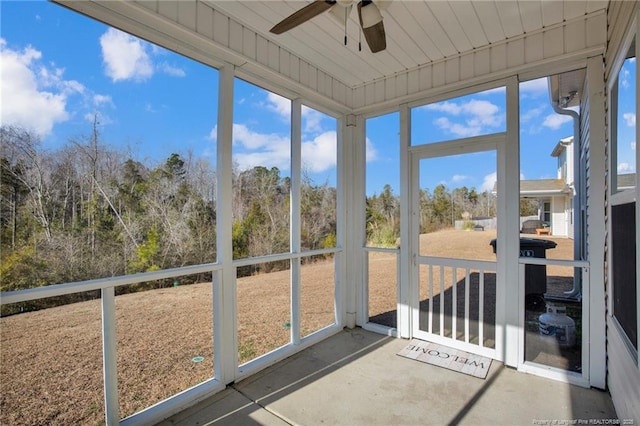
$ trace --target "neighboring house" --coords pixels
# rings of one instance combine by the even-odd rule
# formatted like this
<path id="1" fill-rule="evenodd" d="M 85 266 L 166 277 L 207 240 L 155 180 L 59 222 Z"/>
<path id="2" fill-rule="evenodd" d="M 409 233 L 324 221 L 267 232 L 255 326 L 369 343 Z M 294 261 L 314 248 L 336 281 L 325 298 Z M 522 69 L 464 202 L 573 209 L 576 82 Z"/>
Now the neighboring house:
<path id="1" fill-rule="evenodd" d="M 617 184 L 617 188 L 620 190 L 627 190 L 635 188 L 636 177 L 636 173 L 629 173 L 625 174 L 619 174 L 616 176 Z"/>
<path id="2" fill-rule="evenodd" d="M 575 188 L 573 178 L 574 174 L 573 135 L 560 140 L 552 151 L 551 156 L 557 158 L 557 179 L 520 180 L 520 193 L 522 198 L 534 199 L 538 201 L 538 218 L 549 226 L 552 235 L 573 238 L 574 234 L 573 220 Z"/>

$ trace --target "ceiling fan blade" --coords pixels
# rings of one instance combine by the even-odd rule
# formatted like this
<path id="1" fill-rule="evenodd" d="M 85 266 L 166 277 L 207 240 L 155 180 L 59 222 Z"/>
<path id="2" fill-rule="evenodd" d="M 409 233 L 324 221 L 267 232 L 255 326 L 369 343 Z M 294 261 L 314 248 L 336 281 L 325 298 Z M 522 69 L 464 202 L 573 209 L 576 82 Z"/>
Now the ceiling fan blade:
<path id="1" fill-rule="evenodd" d="M 386 37 L 382 17 L 378 8 L 371 0 L 363 0 L 358 3 L 358 14 L 360 23 L 368 45 L 373 54 L 386 49 Z"/>
<path id="2" fill-rule="evenodd" d="M 271 33 L 280 34 L 285 32 L 301 24 L 326 11 L 330 9 L 337 2 L 334 0 L 316 0 L 300 9 L 289 16 L 274 26 L 270 31 Z"/>

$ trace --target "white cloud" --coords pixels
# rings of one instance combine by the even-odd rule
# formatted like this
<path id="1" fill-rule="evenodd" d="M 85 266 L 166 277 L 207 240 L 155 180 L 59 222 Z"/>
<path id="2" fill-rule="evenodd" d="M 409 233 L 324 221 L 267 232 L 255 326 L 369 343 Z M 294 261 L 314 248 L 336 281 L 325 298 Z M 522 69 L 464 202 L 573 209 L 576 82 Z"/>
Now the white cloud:
<path id="1" fill-rule="evenodd" d="M 469 177 L 465 175 L 461 175 L 457 174 L 455 175 L 453 175 L 452 180 L 453 183 L 458 183 L 468 179 Z"/>
<path id="2" fill-rule="evenodd" d="M 622 116 L 627 126 L 632 127 L 634 127 L 636 124 L 636 114 L 634 113 L 624 113 Z"/>
<path id="3" fill-rule="evenodd" d="M 536 96 L 543 95 L 548 93 L 548 81 L 546 77 L 541 78 L 524 82 L 519 85 L 520 92 L 525 95 L 531 95 Z"/>
<path id="4" fill-rule="evenodd" d="M 434 124 L 445 131 L 460 137 L 466 137 L 475 136 L 487 132 L 487 129 L 499 127 L 503 122 L 504 117 L 498 106 L 488 101 L 484 100 L 471 99 L 465 102 L 459 102 L 448 101 L 427 105 L 421 108 L 433 111 L 442 112 L 454 117 L 459 117 L 463 122 L 457 122 L 453 121 L 448 117 L 439 117 L 434 120 Z"/>
<path id="5" fill-rule="evenodd" d="M 367 136 L 366 139 L 366 158 L 365 160 L 367 163 L 375 161 L 378 159 L 378 152 L 375 146 Z"/>
<path id="6" fill-rule="evenodd" d="M 281 117 L 283 121 L 290 122 L 291 114 L 291 101 L 274 93 L 269 92 L 267 96 L 266 108 Z M 302 104 L 302 110 L 301 110 L 303 130 L 309 133 L 322 133 L 323 131 L 321 124 L 324 114 Z"/>
<path id="7" fill-rule="evenodd" d="M 0 108 L 0 122 L 17 125 L 32 130 L 41 137 L 47 137 L 53 130 L 55 125 L 69 120 L 73 116 L 83 117 L 93 123 L 94 114 L 99 114 L 103 125 L 113 122 L 102 110 L 115 107 L 111 96 L 95 93 L 76 80 L 66 80 L 64 77 L 65 69 L 56 67 L 54 63 L 42 64 L 43 54 L 30 45 L 19 51 L 8 47 L 6 41 L 0 38 L 0 73 L 2 100 L 2 108 Z"/>
<path id="8" fill-rule="evenodd" d="M 572 120 L 571 116 L 565 115 L 554 114 L 550 114 L 545 118 L 542 124 L 545 127 L 555 130 L 559 129 L 563 124 L 573 121 Z"/>
<path id="9" fill-rule="evenodd" d="M 258 166 L 277 167 L 282 170 L 288 170 L 290 167 L 290 139 L 276 134 L 265 134 L 252 131 L 246 126 L 242 124 L 233 124 L 233 144 L 251 152 L 241 152 L 234 155 L 234 160 L 243 171 Z"/>
<path id="10" fill-rule="evenodd" d="M 211 140 L 215 142 L 217 141 L 217 123 L 212 129 L 209 134 L 210 135 L 207 135 L 206 139 Z"/>
<path id="11" fill-rule="evenodd" d="M 109 28 L 100 38 L 100 42 L 106 74 L 115 82 L 124 80 L 144 81 L 153 75 L 154 69 L 149 53 L 149 44 L 113 28 Z"/>
<path id="12" fill-rule="evenodd" d="M 268 92 L 266 105 L 267 109 L 275 113 L 288 122 L 290 120 L 291 112 L 291 101 L 288 99 L 278 95 L 272 92 Z"/>
<path id="13" fill-rule="evenodd" d="M 98 126 L 103 126 L 111 124 L 115 122 L 112 118 L 105 114 L 96 112 L 87 112 L 84 116 L 85 121 L 93 125 L 95 119 L 95 121 Z"/>
<path id="14" fill-rule="evenodd" d="M 55 124 L 68 120 L 69 114 L 66 108 L 68 97 L 75 93 L 80 93 L 84 92 L 84 87 L 76 81 L 63 79 L 64 70 L 52 67 L 48 68 L 39 63 L 42 53 L 29 45 L 21 51 L 9 49 L 5 40 L 0 38 L 0 90 L 2 94 L 2 108 L 0 108 L 0 121 L 4 124 L 15 124 L 32 130 L 41 136 L 46 136 L 51 132 Z"/>
<path id="15" fill-rule="evenodd" d="M 106 105 L 110 106 L 114 106 L 112 99 L 112 97 L 108 95 L 104 95 L 96 94 L 93 97 L 93 104 L 96 106 Z"/>
<path id="16" fill-rule="evenodd" d="M 623 69 L 620 74 L 619 77 L 619 84 L 620 84 L 622 88 L 627 89 L 631 86 L 629 79 L 630 77 L 630 73 L 628 69 Z"/>
<path id="17" fill-rule="evenodd" d="M 233 124 L 233 144 L 239 144 L 248 149 L 258 149 L 263 148 L 272 149 L 275 147 L 286 146 L 288 152 L 289 139 L 276 134 L 267 134 L 255 132 L 251 130 L 244 124 Z"/>
<path id="18" fill-rule="evenodd" d="M 328 131 L 314 138 L 313 140 L 302 143 L 302 150 L 303 168 L 311 172 L 316 173 L 322 172 L 336 166 L 337 156 L 337 136 L 335 131 Z"/>
<path id="19" fill-rule="evenodd" d="M 632 150 L 636 150 L 636 142 L 634 142 L 636 141 L 632 142 L 631 141 L 630 146 Z"/>
<path id="20" fill-rule="evenodd" d="M 454 115 L 458 115 L 462 109 L 460 105 L 454 102 L 446 101 L 443 102 L 431 104 L 424 106 L 425 109 L 436 111 L 440 111 Z"/>
<path id="21" fill-rule="evenodd" d="M 288 157 L 283 156 L 281 152 L 273 150 L 267 151 L 241 153 L 234 155 L 234 161 L 238 166 L 240 170 L 248 170 L 258 166 L 264 166 L 268 168 L 276 167 L 280 170 L 288 170 L 290 166 Z"/>
<path id="22" fill-rule="evenodd" d="M 521 123 L 525 123 L 529 122 L 537 117 L 539 117 L 545 111 L 546 107 L 545 105 L 540 105 L 540 106 L 528 109 L 522 113 L 520 119 Z"/>
<path id="23" fill-rule="evenodd" d="M 158 69 L 168 75 L 175 77 L 184 77 L 186 76 L 186 72 L 182 69 L 164 62 L 160 64 L 159 63 Z"/>
<path id="24" fill-rule="evenodd" d="M 313 132 L 315 133 L 323 131 L 322 126 L 322 119 L 324 118 L 324 114 L 320 113 L 320 112 L 310 108 L 303 105 L 302 108 L 302 118 L 303 128 L 305 132 Z"/>
<path id="25" fill-rule="evenodd" d="M 480 134 L 482 130 L 479 126 L 470 126 L 452 122 L 446 117 L 440 117 L 433 122 L 441 129 L 460 137 L 468 137 L 475 136 Z"/>
<path id="26" fill-rule="evenodd" d="M 234 153 L 234 161 L 242 171 L 256 166 L 277 167 L 281 170 L 290 170 L 290 139 L 277 134 L 266 134 L 253 131 L 243 124 L 235 123 L 233 127 L 233 144 L 239 148 L 235 151 L 245 151 Z M 335 131 L 327 131 L 307 141 L 303 141 L 301 148 L 302 152 L 303 168 L 313 173 L 319 173 L 336 166 L 337 162 L 337 136 Z M 367 137 L 366 142 L 366 161 L 370 162 L 378 159 L 378 152 Z M 206 138 L 217 142 L 217 125 L 212 128 Z"/>
<path id="27" fill-rule="evenodd" d="M 106 74 L 114 82 L 129 80 L 140 82 L 151 78 L 157 71 L 174 77 L 184 77 L 187 73 L 182 69 L 166 62 L 154 63 L 154 57 L 164 55 L 166 51 L 145 41 L 113 28 L 109 28 L 100 38 L 101 51 Z"/>
<path id="28" fill-rule="evenodd" d="M 618 168 L 617 168 L 619 173 L 626 172 L 633 172 L 634 168 L 631 164 L 624 162 L 618 164 Z"/>
<path id="29" fill-rule="evenodd" d="M 483 182 L 480 187 L 480 192 L 491 192 L 493 189 L 497 179 L 497 172 L 494 172 L 487 175 L 483 178 Z"/>

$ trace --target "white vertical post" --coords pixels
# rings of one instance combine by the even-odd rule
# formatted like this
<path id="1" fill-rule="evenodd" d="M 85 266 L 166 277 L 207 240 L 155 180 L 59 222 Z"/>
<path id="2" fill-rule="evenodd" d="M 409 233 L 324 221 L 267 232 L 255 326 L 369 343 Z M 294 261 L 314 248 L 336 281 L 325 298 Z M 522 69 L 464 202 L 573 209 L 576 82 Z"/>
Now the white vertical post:
<path id="1" fill-rule="evenodd" d="M 469 310 L 470 304 L 469 300 L 470 294 L 470 269 L 466 267 L 465 272 L 465 278 L 464 305 L 465 315 L 464 330 L 465 340 L 464 338 L 465 343 L 469 343 L 470 323 L 469 324 L 470 315 Z"/>
<path id="2" fill-rule="evenodd" d="M 301 233 L 300 210 L 301 193 L 300 189 L 301 181 L 301 141 L 302 137 L 301 130 L 301 119 L 302 104 L 300 99 L 292 100 L 291 107 L 291 171 L 290 214 L 290 251 L 293 253 L 300 253 L 301 249 Z M 300 344 L 300 287 L 301 283 L 300 258 L 291 259 L 290 272 L 291 296 L 291 304 L 290 308 L 291 314 L 290 340 L 295 345 Z"/>
<path id="3" fill-rule="evenodd" d="M 606 171 L 605 140 L 606 136 L 605 117 L 604 76 L 603 59 L 600 55 L 587 59 L 587 76 L 589 107 L 589 124 L 590 144 L 589 151 L 590 161 L 588 195 L 589 205 L 587 206 L 589 213 L 587 218 L 588 226 L 588 255 L 590 262 L 589 275 L 589 283 L 594 285 L 588 290 L 589 318 L 588 330 L 583 330 L 591 336 L 589 340 L 590 362 L 589 368 L 590 376 L 590 385 L 602 389 L 606 388 L 606 318 L 604 285 L 595 285 L 603 282 L 605 276 L 604 267 L 606 233 L 605 228 L 605 205 Z"/>
<path id="4" fill-rule="evenodd" d="M 361 295 L 360 301 L 359 318 L 362 319 L 358 322 L 361 324 L 365 324 L 369 322 L 369 311 L 370 313 L 369 304 L 370 296 L 369 289 L 369 280 L 370 256 L 370 252 L 364 251 L 362 255 L 362 284 L 360 293 Z"/>
<path id="5" fill-rule="evenodd" d="M 445 266 L 441 265 L 439 267 L 440 272 L 439 291 L 439 335 L 442 336 L 444 335 L 444 323 L 445 319 L 444 312 L 445 287 Z"/>
<path id="6" fill-rule="evenodd" d="M 455 340 L 457 339 L 457 313 L 458 315 L 457 308 L 457 268 L 453 266 L 452 271 L 452 275 L 453 279 L 452 284 L 452 339 Z"/>
<path id="7" fill-rule="evenodd" d="M 411 183 L 411 166 L 409 153 L 411 125 L 410 109 L 406 103 L 400 106 L 400 151 L 399 155 L 400 161 L 400 238 L 399 271 L 397 316 L 398 337 L 411 338 L 412 316 L 412 302 L 419 305 L 419 300 L 412 301 L 412 278 L 417 276 L 417 272 L 412 268 L 418 268 L 411 262 L 413 251 L 418 249 L 412 246 L 411 224 L 412 220 L 412 211 L 414 204 L 411 200 L 410 192 L 412 188 Z"/>
<path id="8" fill-rule="evenodd" d="M 119 415 L 118 396 L 117 373 L 116 323 L 115 306 L 115 291 L 114 287 L 103 288 L 101 293 L 102 313 L 103 366 L 104 388 L 105 414 L 105 424 L 111 426 L 118 425 L 120 420 Z"/>
<path id="9" fill-rule="evenodd" d="M 365 167 L 364 120 L 361 116 L 347 115 L 342 129 L 344 133 L 340 151 L 343 155 L 341 166 L 344 180 L 341 181 L 342 195 L 344 202 L 344 228 L 343 237 L 344 261 L 349 266 L 345 272 L 346 279 L 344 296 L 346 317 L 346 326 L 352 328 L 357 325 L 362 325 L 365 320 L 362 292 L 363 287 L 362 254 L 362 248 L 364 244 L 364 181 Z"/>
<path id="10" fill-rule="evenodd" d="M 349 193 L 347 182 L 351 182 L 351 174 L 347 165 L 353 161 L 351 155 L 352 129 L 355 124 L 355 116 L 343 116 L 337 120 L 337 212 L 336 238 L 337 244 L 342 248 L 342 252 L 335 257 L 336 277 L 335 313 L 337 325 L 347 326 L 347 309 L 348 287 L 355 284 L 350 282 L 352 268 L 346 268 L 347 259 L 350 259 L 348 251 L 351 244 L 349 240 L 350 235 L 347 231 L 348 227 L 347 221 L 351 211 L 349 205 Z"/>
<path id="11" fill-rule="evenodd" d="M 216 190 L 217 246 L 218 261 L 222 266 L 218 288 L 219 296 L 216 300 L 214 310 L 216 329 L 215 359 L 217 374 L 222 383 L 230 383 L 235 379 L 237 364 L 236 270 L 233 264 L 232 229 L 232 148 L 233 126 L 234 70 L 234 65 L 227 64 L 219 69 L 219 96 L 217 130 L 217 186 Z"/>
<path id="12" fill-rule="evenodd" d="M 213 377 L 216 379 L 221 380 L 222 374 L 222 368 L 221 370 L 222 361 L 221 350 L 217 350 L 216 348 L 218 344 L 222 344 L 222 324 L 223 318 L 221 312 L 222 303 L 221 280 L 222 271 L 216 270 L 212 272 L 212 299 L 213 315 L 212 319 L 213 325 L 213 345 L 212 350 L 214 360 L 213 367 Z"/>
<path id="13" fill-rule="evenodd" d="M 478 308 L 478 344 L 480 347 L 484 347 L 484 297 L 485 281 L 484 270 L 481 270 L 479 274 L 479 285 Z"/>
<path id="14" fill-rule="evenodd" d="M 350 199 L 352 209 L 351 222 L 349 226 L 352 231 L 351 258 L 350 265 L 357 265 L 361 267 L 354 267 L 352 279 L 355 286 L 355 298 L 352 305 L 356 308 L 356 324 L 363 325 L 368 319 L 368 291 L 364 288 L 368 283 L 368 270 L 364 271 L 364 257 L 369 255 L 362 250 L 366 243 L 366 190 L 365 186 L 366 178 L 366 120 L 361 116 L 356 116 L 355 124 L 350 133 L 352 138 L 350 142 L 352 146 L 352 162 L 351 168 L 353 172 L 352 179 L 352 191 Z"/>
<path id="15" fill-rule="evenodd" d="M 516 367 L 518 362 L 518 345 L 519 317 L 524 314 L 518 310 L 518 297 L 524 297 L 524 283 L 519 283 L 518 279 L 519 237 L 519 203 L 520 177 L 519 114 L 519 86 L 517 77 L 513 77 L 508 80 L 506 90 L 506 118 L 507 122 L 506 137 L 506 143 L 499 144 L 498 149 L 497 192 L 498 196 L 497 205 L 497 271 L 496 294 L 496 354 L 503 358 L 506 365 Z"/>

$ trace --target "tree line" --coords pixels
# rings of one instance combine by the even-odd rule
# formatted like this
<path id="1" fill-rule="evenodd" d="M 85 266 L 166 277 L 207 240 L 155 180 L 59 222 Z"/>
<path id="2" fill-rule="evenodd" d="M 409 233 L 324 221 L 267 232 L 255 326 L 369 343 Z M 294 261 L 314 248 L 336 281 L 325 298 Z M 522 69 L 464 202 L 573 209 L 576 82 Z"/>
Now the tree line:
<path id="1" fill-rule="evenodd" d="M 0 132 L 0 291 L 7 291 L 206 263 L 216 261 L 216 174 L 211 162 L 190 154 L 173 153 L 160 164 L 152 165 L 136 160 L 123 149 L 103 143 L 95 122 L 91 134 L 71 139 L 55 150 L 45 148 L 35 133 L 19 127 L 3 125 Z M 235 259 L 289 251 L 290 177 L 282 177 L 278 168 L 255 167 L 248 170 L 233 169 L 233 250 Z M 318 184 L 304 176 L 301 187 L 302 249 L 307 250 L 335 246 L 336 208 L 336 191 L 326 183 Z M 239 275 L 286 267 L 275 263 L 251 268 L 240 268 Z M 152 287 L 171 285 L 169 281 L 117 288 L 119 293 Z M 58 304 L 60 299 L 23 304 L 22 310 Z M 92 298 L 95 294 L 64 297 L 64 301 Z M 181 283 L 200 281 L 208 277 L 196 276 L 182 279 Z"/>
<path id="2" fill-rule="evenodd" d="M 470 219 L 492 218 L 496 216 L 496 196 L 488 191 L 479 192 L 474 188 L 464 186 L 450 190 L 443 184 L 439 184 L 431 191 L 427 188 L 419 189 L 419 219 L 420 233 L 427 233 L 454 227 L 456 221 L 468 219 L 464 224 L 470 226 L 474 223 Z M 369 245 L 389 247 L 397 245 L 400 223 L 400 204 L 399 197 L 393 193 L 391 186 L 387 184 L 380 193 L 367 197 L 366 204 L 367 241 Z M 528 199 L 521 199 L 520 204 L 521 215 L 525 216 L 537 214 L 537 201 Z"/>
<path id="3" fill-rule="evenodd" d="M 171 153 L 164 161 L 154 165 L 136 160 L 122 148 L 104 143 L 95 122 L 90 134 L 70 139 L 57 149 L 45 149 L 36 134 L 20 127 L 3 125 L 0 131 L 0 291 L 7 291 L 214 262 L 216 257 L 216 173 L 209 160 L 190 154 Z M 256 167 L 244 171 L 234 167 L 232 188 L 233 236 L 233 254 L 235 259 L 288 252 L 290 248 L 290 200 L 291 180 L 276 168 Z M 336 247 L 337 190 L 326 182 L 318 184 L 304 173 L 301 180 L 300 214 L 302 251 Z M 421 232 L 430 232 L 453 225 L 466 211 L 475 216 L 495 216 L 495 201 L 493 195 L 462 187 L 449 192 L 443 184 L 431 191 L 420 190 Z M 370 245 L 394 246 L 399 235 L 399 198 L 387 184 L 380 193 L 366 198 L 366 237 Z M 239 276 L 288 268 L 288 262 L 273 262 L 239 269 Z M 61 300 L 38 301 L 21 305 L 19 309 L 32 309 L 96 296 L 96 294 L 67 296 Z M 173 284 L 170 279 L 159 283 L 140 284 L 118 288 L 119 293 Z M 202 275 L 180 279 L 182 283 L 197 282 L 211 277 Z M 15 308 L 3 308 L 4 313 Z"/>

